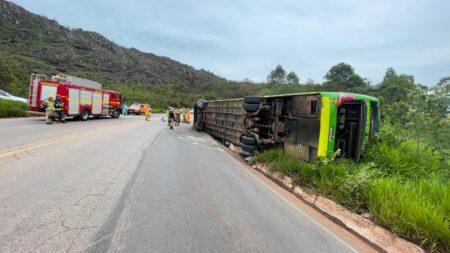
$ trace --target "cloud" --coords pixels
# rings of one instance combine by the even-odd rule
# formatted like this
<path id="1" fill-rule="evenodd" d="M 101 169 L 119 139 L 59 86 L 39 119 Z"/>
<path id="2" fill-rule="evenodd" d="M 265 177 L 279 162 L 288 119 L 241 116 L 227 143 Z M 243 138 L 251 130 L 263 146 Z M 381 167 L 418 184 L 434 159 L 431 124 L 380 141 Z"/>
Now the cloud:
<path id="1" fill-rule="evenodd" d="M 303 81 L 310 77 L 320 82 L 329 68 L 342 61 L 352 64 L 361 76 L 367 77 L 376 83 L 382 79 L 386 68 L 393 67 L 399 72 L 414 75 L 419 82 L 433 86 L 441 77 L 450 75 L 450 36 L 448 32 L 450 0 L 417 0 L 339 1 L 323 0 L 313 1 L 291 0 L 278 1 L 260 0 L 247 1 L 233 0 L 219 0 L 215 1 L 197 0 L 184 1 L 180 0 L 155 1 L 135 0 L 124 1 L 112 0 L 46 1 L 14 0 L 31 11 L 56 19 L 62 24 L 98 32 L 124 46 L 170 57 L 198 68 L 204 68 L 230 79 L 237 80 L 247 78 L 258 81 L 264 80 L 268 73 L 279 63 L 286 69 L 295 71 Z"/>

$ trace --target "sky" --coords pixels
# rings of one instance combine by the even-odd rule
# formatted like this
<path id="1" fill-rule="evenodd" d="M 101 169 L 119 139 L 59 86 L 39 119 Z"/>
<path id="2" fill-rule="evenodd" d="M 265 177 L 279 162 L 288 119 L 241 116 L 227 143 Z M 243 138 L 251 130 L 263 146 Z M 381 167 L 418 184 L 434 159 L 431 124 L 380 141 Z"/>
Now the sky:
<path id="1" fill-rule="evenodd" d="M 294 0 L 134 0 L 11 0 L 29 11 L 55 19 L 62 25 L 97 32 L 120 45 L 171 58 L 199 69 L 203 68 L 231 80 L 242 80 L 246 78 L 257 82 L 266 80 L 267 75 L 279 64 L 287 71 L 294 71 L 304 83 L 310 78 L 322 83 L 323 77 L 330 68 L 340 62 L 351 64 L 359 75 L 375 84 L 381 81 L 388 67 L 393 67 L 397 72 L 413 75 L 418 83 L 433 87 L 443 76 L 450 76 L 450 0 L 318 0 L 314 1 Z"/>

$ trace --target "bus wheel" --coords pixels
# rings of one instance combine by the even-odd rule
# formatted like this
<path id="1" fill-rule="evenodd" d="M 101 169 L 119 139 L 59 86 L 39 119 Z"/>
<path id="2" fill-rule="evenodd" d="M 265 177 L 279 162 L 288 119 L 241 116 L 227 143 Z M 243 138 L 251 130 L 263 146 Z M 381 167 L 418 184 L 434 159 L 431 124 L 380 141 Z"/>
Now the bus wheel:
<path id="1" fill-rule="evenodd" d="M 241 143 L 242 143 L 249 146 L 256 146 L 257 144 L 257 140 L 253 137 L 249 137 L 244 135 L 244 136 L 241 137 Z"/>
<path id="2" fill-rule="evenodd" d="M 80 119 L 81 121 L 85 121 L 88 120 L 89 116 L 89 110 L 85 109 L 81 111 L 80 115 Z"/>
<path id="3" fill-rule="evenodd" d="M 257 149 L 257 147 L 255 146 L 250 146 L 243 144 L 241 144 L 241 148 L 242 150 L 250 155 L 253 155 L 254 153 Z"/>
<path id="4" fill-rule="evenodd" d="M 259 108 L 260 105 L 258 104 L 251 104 L 243 103 L 242 108 L 243 106 L 243 108 L 246 112 L 251 113 L 256 112 Z"/>
<path id="5" fill-rule="evenodd" d="M 114 109 L 111 115 L 112 118 L 116 119 L 120 117 L 120 112 L 118 111 L 120 110 Z"/>
<path id="6" fill-rule="evenodd" d="M 251 104 L 258 104 L 262 102 L 263 100 L 264 99 L 260 96 L 247 96 L 245 97 L 244 98 L 244 103 Z"/>

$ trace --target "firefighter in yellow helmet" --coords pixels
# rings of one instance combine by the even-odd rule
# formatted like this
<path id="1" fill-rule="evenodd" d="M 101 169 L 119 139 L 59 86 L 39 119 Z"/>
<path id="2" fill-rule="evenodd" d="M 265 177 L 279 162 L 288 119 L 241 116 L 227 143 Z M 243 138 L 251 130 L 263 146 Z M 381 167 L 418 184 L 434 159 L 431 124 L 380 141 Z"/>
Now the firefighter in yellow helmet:
<path id="1" fill-rule="evenodd" d="M 46 124 L 53 124 L 52 120 L 54 109 L 54 97 L 53 95 L 49 95 L 48 98 L 43 101 L 43 105 L 45 109 L 46 120 Z"/>

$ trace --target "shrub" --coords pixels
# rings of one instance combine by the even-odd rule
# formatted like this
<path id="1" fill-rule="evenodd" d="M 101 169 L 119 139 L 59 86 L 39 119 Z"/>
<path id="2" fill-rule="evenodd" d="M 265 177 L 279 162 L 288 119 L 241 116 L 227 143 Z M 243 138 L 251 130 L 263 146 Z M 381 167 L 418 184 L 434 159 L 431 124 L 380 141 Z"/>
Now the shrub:
<path id="1" fill-rule="evenodd" d="M 166 109 L 160 108 L 152 108 L 152 113 L 165 113 L 166 111 Z"/>
<path id="2" fill-rule="evenodd" d="M 0 99 L 0 118 L 11 117 L 22 117 L 27 115 L 27 111 L 29 110 L 28 104 L 23 102 L 7 100 L 5 99 Z"/>

